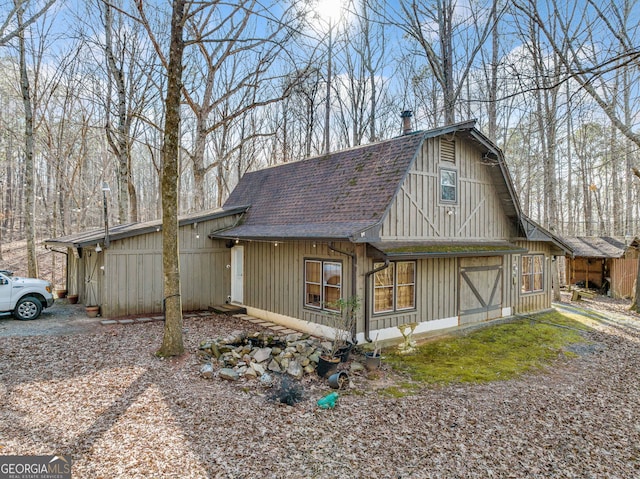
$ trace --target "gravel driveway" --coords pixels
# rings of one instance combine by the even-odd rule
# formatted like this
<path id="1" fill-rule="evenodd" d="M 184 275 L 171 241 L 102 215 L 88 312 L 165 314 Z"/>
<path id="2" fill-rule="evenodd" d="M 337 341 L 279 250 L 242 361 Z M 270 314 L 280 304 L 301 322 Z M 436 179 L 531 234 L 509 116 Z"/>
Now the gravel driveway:
<path id="1" fill-rule="evenodd" d="M 601 320 L 588 338 L 592 344 L 575 358 L 559 360 L 552 369 L 513 380 L 480 385 L 456 385 L 424 389 L 414 396 L 393 399 L 380 393 L 380 387 L 401 379 L 384 369 L 380 377 L 353 376 L 353 387 L 342 394 L 335 409 L 319 410 L 314 402 L 329 391 L 325 384 L 311 379 L 304 382 L 307 400 L 293 407 L 275 404 L 258 382 L 233 382 L 201 378 L 195 351 L 200 341 L 248 327 L 236 319 L 215 317 L 187 319 L 185 338 L 189 353 L 177 360 L 161 360 L 153 356 L 162 339 L 162 324 L 156 323 L 101 328 L 87 334 L 74 335 L 0 338 L 0 454 L 70 454 L 74 460 L 73 478 L 357 478 L 640 478 L 640 334 L 636 321 Z"/>
<path id="2" fill-rule="evenodd" d="M 53 306 L 42 311 L 41 315 L 38 319 L 30 321 L 19 321 L 14 319 L 13 316 L 0 316 L 0 337 L 24 336 L 67 335 L 94 331 L 100 327 L 100 318 L 91 318 L 87 317 L 84 305 L 78 304 L 71 305 L 64 301 L 56 300 Z"/>

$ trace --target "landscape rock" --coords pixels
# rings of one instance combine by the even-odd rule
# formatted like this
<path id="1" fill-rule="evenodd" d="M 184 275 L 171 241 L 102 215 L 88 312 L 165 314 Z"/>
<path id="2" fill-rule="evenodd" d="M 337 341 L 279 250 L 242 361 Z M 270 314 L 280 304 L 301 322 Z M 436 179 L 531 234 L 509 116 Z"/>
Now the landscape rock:
<path id="1" fill-rule="evenodd" d="M 196 354 L 201 363 L 207 362 L 214 369 L 217 362 L 224 368 L 235 372 L 238 377 L 253 378 L 262 376 L 267 371 L 278 373 L 286 372 L 291 376 L 300 380 L 304 375 L 314 373 L 319 357 L 330 343 L 321 341 L 306 334 L 294 333 L 283 336 L 274 336 L 256 332 L 248 334 L 242 331 L 235 331 L 225 337 L 201 342 Z M 224 379 L 236 380 L 235 376 L 225 372 Z M 205 374 L 213 374 L 212 371 Z"/>
<path id="2" fill-rule="evenodd" d="M 364 371 L 365 368 L 363 364 L 353 361 L 350 366 L 350 371 L 353 372 L 359 372 Z"/>
<path id="3" fill-rule="evenodd" d="M 265 361 L 271 357 L 272 349 L 273 348 L 258 348 L 253 356 L 253 359 L 258 363 L 264 362 Z"/>
<path id="4" fill-rule="evenodd" d="M 301 379 L 304 375 L 304 371 L 301 365 L 295 360 L 291 361 L 290 361 L 288 366 L 286 370 L 287 373 L 297 379 Z"/>
<path id="5" fill-rule="evenodd" d="M 200 371 L 201 376 L 205 378 L 209 379 L 213 378 L 214 372 L 213 366 L 209 363 L 206 363 L 201 366 Z"/>
<path id="6" fill-rule="evenodd" d="M 268 366 L 267 370 L 274 372 L 282 372 L 282 370 L 280 366 L 276 361 L 275 359 L 276 358 L 272 359 Z"/>
<path id="7" fill-rule="evenodd" d="M 250 363 L 251 368 L 259 375 L 263 375 L 265 372 L 265 367 L 263 364 L 257 363 Z"/>
<path id="8" fill-rule="evenodd" d="M 234 381 L 238 380 L 240 376 L 238 372 L 233 369 L 229 368 L 222 368 L 219 372 L 218 374 L 221 379 L 229 380 L 230 381 Z"/>

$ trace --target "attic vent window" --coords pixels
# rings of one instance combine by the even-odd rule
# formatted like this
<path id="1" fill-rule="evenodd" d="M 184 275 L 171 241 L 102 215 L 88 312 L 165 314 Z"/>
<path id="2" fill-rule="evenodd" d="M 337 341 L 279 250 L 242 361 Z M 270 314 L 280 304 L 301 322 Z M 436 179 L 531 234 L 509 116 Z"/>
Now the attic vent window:
<path id="1" fill-rule="evenodd" d="M 441 161 L 445 161 L 455 163 L 455 141 L 450 140 L 441 139 L 440 144 L 440 157 Z"/>

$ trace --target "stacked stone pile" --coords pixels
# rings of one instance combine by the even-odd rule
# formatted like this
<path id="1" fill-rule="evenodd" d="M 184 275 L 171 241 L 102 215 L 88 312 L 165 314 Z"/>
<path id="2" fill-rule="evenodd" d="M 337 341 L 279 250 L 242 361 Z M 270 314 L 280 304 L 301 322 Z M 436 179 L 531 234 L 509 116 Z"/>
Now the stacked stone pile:
<path id="1" fill-rule="evenodd" d="M 289 334 L 285 336 L 275 336 L 263 332 L 248 334 L 243 331 L 235 331 L 226 337 L 202 342 L 199 348 L 199 356 L 204 364 L 201 368 L 201 374 L 205 377 L 213 377 L 216 365 L 220 368 L 217 376 L 224 379 L 236 380 L 242 377 L 253 379 L 261 377 L 267 373 L 286 373 L 299 380 L 306 374 L 310 374 L 315 371 L 320 355 L 330 348 L 331 344 L 302 333 Z"/>

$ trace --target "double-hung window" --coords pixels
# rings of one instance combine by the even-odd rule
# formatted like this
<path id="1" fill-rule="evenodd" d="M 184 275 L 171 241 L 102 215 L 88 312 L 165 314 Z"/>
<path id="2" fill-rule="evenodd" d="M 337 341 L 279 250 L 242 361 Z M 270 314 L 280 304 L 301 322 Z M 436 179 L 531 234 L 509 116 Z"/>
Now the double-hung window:
<path id="1" fill-rule="evenodd" d="M 534 254 L 532 255 L 523 255 L 521 263 L 522 268 L 521 271 L 522 276 L 521 281 L 521 292 L 524 293 L 538 292 L 544 290 L 544 254 Z"/>
<path id="2" fill-rule="evenodd" d="M 412 261 L 391 262 L 388 267 L 374 274 L 374 314 L 393 312 L 398 311 L 415 309 L 415 279 L 416 263 Z M 374 263 L 374 267 L 380 267 L 384 263 Z"/>
<path id="3" fill-rule="evenodd" d="M 442 168 L 440 171 L 440 202 L 454 204 L 458 202 L 457 189 L 457 170 Z"/>
<path id="4" fill-rule="evenodd" d="M 338 302 L 341 297 L 342 277 L 342 266 L 341 262 L 317 260 L 305 260 L 305 306 L 307 307 L 336 312 L 340 310 Z"/>

